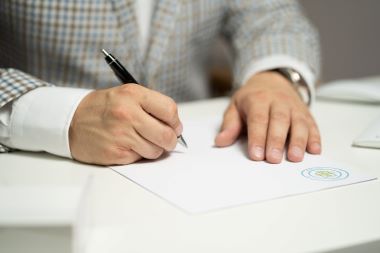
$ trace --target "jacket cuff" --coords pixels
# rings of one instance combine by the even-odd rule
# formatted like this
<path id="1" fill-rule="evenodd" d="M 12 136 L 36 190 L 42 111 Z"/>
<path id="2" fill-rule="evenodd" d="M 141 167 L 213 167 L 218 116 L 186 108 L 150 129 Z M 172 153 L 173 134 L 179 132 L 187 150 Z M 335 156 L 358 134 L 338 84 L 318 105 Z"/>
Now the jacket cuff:
<path id="1" fill-rule="evenodd" d="M 23 95 L 29 91 L 39 87 L 52 86 L 52 84 L 48 83 L 37 78 L 15 69 L 10 68 L 8 69 L 0 69 L 0 108 L 6 104 Z"/>

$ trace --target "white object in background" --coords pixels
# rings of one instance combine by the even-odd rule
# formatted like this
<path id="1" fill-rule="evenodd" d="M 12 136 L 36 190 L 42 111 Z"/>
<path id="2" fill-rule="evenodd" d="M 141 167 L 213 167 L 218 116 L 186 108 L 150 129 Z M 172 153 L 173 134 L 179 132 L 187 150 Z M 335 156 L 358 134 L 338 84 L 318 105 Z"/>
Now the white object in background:
<path id="1" fill-rule="evenodd" d="M 280 164 L 271 164 L 264 162 L 256 162 L 247 158 L 245 154 L 246 143 L 240 141 L 229 147 L 223 148 L 214 148 L 214 138 L 220 125 L 220 120 L 211 120 L 207 119 L 190 122 L 185 122 L 184 136 L 188 137 L 189 148 L 183 152 L 179 149 L 156 161 L 147 160 L 124 166 L 116 166 L 112 169 L 187 212 L 196 213 L 261 201 L 316 191 L 371 180 L 376 178 L 326 160 L 323 156 L 306 154 L 303 162 L 295 163 L 284 161 Z"/>
<path id="2" fill-rule="evenodd" d="M 358 79 L 339 80 L 327 83 L 323 85 L 317 89 L 317 97 L 322 98 L 341 101 L 366 102 L 375 103 L 380 103 L 380 76 L 373 76 L 375 77 L 370 77 Z"/>
<path id="3" fill-rule="evenodd" d="M 0 185 L 0 226 L 5 226 L 9 227 L 14 226 L 35 226 L 39 227 L 46 226 L 70 226 L 75 220 L 76 214 L 83 188 L 84 187 L 76 185 L 68 186 L 8 186 Z"/>
<path id="4" fill-rule="evenodd" d="M 380 116 L 366 128 L 353 142 L 354 147 L 355 146 L 366 147 L 376 148 L 380 148 Z"/>

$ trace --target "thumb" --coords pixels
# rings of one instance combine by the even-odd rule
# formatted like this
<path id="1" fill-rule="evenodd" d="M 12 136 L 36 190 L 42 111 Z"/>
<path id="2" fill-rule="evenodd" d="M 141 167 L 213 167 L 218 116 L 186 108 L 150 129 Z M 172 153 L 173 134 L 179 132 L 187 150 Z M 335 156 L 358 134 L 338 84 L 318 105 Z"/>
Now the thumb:
<path id="1" fill-rule="evenodd" d="M 238 111 L 234 103 L 232 102 L 229 106 L 225 112 L 221 129 L 215 139 L 215 145 L 219 147 L 224 147 L 233 144 L 239 135 L 241 131 L 242 127 L 242 122 Z"/>

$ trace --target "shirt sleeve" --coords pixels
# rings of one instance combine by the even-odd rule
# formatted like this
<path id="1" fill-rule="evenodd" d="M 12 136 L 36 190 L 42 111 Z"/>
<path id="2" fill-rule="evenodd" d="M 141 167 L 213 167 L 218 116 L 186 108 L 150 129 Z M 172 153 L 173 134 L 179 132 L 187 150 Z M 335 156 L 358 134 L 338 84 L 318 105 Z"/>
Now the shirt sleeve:
<path id="1" fill-rule="evenodd" d="M 39 87 L 44 87 L 53 86 L 53 85 L 40 79 L 36 77 L 19 70 L 11 68 L 0 68 L 0 153 L 7 152 L 11 151 L 11 148 L 4 145 L 2 141 L 4 139 L 3 136 L 8 136 L 7 133 L 9 130 L 7 127 L 11 111 L 11 107 L 14 101 L 23 95 L 30 91 Z"/>
<path id="2" fill-rule="evenodd" d="M 0 143 L 10 148 L 31 151 L 45 151 L 60 156 L 71 158 L 69 143 L 69 129 L 71 121 L 76 109 L 80 102 L 91 90 L 84 89 L 57 87 L 42 87 L 33 90 L 16 99 L 12 103 L 1 108 L 0 113 Z"/>

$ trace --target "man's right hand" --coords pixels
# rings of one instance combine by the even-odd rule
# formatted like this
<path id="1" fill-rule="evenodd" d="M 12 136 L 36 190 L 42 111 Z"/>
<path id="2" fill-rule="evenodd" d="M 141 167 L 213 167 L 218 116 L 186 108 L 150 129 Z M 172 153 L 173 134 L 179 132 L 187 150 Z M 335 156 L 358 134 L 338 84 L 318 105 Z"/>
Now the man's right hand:
<path id="1" fill-rule="evenodd" d="M 135 84 L 129 84 L 107 89 L 94 91 L 88 94 L 81 102 L 76 110 L 71 123 L 69 133 L 69 140 L 71 153 L 73 158 L 79 161 L 87 163 L 104 165 L 125 164 L 132 163 L 142 158 L 153 159 L 159 158 L 164 151 L 170 151 L 174 149 L 177 142 L 177 138 L 182 132 L 182 125 L 179 119 L 176 103 L 170 98 L 157 92 Z"/>

